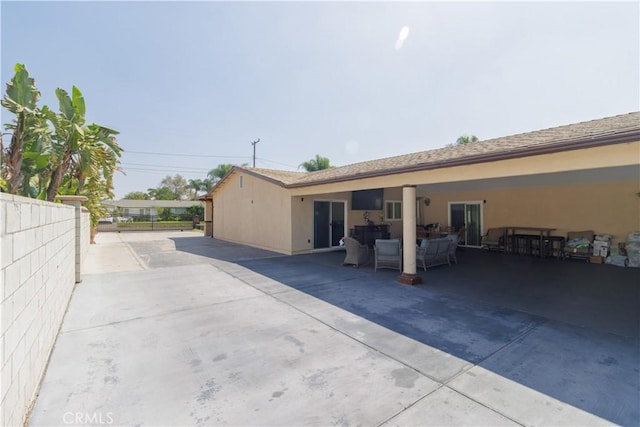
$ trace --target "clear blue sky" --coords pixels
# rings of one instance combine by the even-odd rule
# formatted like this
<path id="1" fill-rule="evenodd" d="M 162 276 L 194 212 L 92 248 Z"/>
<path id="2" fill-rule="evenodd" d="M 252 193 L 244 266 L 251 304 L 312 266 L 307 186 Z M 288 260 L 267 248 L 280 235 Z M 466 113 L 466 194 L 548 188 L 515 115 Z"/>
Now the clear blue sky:
<path id="1" fill-rule="evenodd" d="M 42 103 L 57 108 L 54 89 L 78 86 L 86 98 L 88 119 L 119 130 L 119 142 L 126 151 L 121 162 L 128 175 L 116 176 L 116 196 L 157 186 L 164 176 L 179 173 L 188 178 L 205 178 L 206 172 L 221 163 L 251 163 L 251 142 L 259 138 L 256 167 L 292 170 L 317 154 L 329 157 L 335 166 L 441 147 L 468 133 L 486 139 L 640 110 L 640 16 L 638 2 L 542 2 L 404 3 L 380 2 L 1 2 L 2 84 L 10 80 L 15 62 L 26 64 L 43 95 Z M 135 152 L 180 153 L 190 156 L 177 157 L 141 154 Z M 403 26 L 410 30 L 403 44 L 397 42 Z M 10 119 L 3 111 L 2 123 Z"/>

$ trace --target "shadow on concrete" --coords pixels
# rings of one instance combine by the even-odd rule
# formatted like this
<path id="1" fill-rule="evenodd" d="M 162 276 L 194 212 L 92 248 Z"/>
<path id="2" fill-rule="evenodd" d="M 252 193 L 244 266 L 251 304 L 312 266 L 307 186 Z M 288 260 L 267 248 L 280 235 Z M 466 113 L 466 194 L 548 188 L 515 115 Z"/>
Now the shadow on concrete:
<path id="1" fill-rule="evenodd" d="M 177 250 L 235 263 L 341 308 L 403 335 L 487 369 L 509 379 L 617 424 L 634 426 L 640 417 L 640 287 L 637 283 L 640 270 L 593 264 L 572 260 L 542 259 L 468 249 L 458 254 L 459 265 L 435 267 L 419 274 L 425 283 L 412 288 L 396 282 L 399 272 L 388 270 L 375 272 L 371 264 L 360 268 L 341 266 L 344 252 L 327 252 L 294 256 L 285 256 L 271 252 L 203 237 L 173 238 Z"/>

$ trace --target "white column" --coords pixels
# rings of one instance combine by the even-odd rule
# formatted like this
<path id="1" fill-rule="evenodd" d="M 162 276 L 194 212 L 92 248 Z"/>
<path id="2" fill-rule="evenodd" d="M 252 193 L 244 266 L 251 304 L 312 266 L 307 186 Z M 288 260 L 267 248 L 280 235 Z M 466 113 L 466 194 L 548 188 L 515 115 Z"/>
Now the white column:
<path id="1" fill-rule="evenodd" d="M 422 283 L 421 278 L 416 273 L 416 185 L 405 185 L 403 188 L 403 207 L 402 211 L 403 223 L 403 273 L 398 277 L 398 281 L 404 284 L 408 284 L 412 285 Z"/>

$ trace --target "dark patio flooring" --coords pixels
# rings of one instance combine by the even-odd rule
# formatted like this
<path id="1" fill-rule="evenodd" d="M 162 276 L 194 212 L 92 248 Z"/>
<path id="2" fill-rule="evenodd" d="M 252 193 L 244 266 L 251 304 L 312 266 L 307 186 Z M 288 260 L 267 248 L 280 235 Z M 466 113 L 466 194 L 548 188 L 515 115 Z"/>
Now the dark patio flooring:
<path id="1" fill-rule="evenodd" d="M 418 271 L 424 283 L 413 287 L 402 285 L 395 280 L 400 272 L 388 270 L 374 271 L 372 264 L 359 268 L 341 266 L 344 252 L 327 252 L 294 256 L 287 256 L 207 238 L 174 238 L 177 250 L 235 263 L 341 308 L 410 338 L 433 347 L 617 424 L 638 425 L 640 418 L 640 282 L 640 270 L 573 260 L 564 261 L 488 252 L 468 248 L 458 253 L 458 265 L 433 267 L 426 272 Z M 439 373 L 430 373 L 436 379 Z"/>

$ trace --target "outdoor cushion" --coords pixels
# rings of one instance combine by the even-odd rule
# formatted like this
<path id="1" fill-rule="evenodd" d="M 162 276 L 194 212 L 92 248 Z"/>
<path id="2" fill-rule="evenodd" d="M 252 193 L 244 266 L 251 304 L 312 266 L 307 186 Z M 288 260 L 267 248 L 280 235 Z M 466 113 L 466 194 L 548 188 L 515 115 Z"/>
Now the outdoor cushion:
<path id="1" fill-rule="evenodd" d="M 378 256 L 397 256 L 400 252 L 399 240 L 395 239 L 389 239 L 385 241 L 381 239 L 376 239 L 376 246 L 378 249 Z"/>

